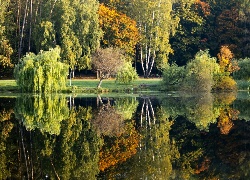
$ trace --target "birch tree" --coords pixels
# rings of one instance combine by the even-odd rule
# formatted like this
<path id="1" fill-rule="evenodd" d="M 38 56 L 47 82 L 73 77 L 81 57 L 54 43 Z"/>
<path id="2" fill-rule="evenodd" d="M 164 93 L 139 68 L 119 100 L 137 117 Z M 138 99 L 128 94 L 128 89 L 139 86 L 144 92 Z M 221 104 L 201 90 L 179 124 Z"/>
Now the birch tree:
<path id="1" fill-rule="evenodd" d="M 139 59 L 141 63 L 144 76 L 146 78 L 150 76 L 152 70 L 155 65 L 159 68 L 166 64 L 168 60 L 168 56 L 172 51 L 169 41 L 170 36 L 173 34 L 179 19 L 172 16 L 172 0 L 159 0 L 155 1 L 151 0 L 139 0 L 137 1 L 131 1 L 130 5 L 132 9 L 131 12 L 132 12 L 131 17 L 137 21 L 137 25 L 140 33 L 142 37 L 142 39 L 136 48 L 139 52 Z"/>

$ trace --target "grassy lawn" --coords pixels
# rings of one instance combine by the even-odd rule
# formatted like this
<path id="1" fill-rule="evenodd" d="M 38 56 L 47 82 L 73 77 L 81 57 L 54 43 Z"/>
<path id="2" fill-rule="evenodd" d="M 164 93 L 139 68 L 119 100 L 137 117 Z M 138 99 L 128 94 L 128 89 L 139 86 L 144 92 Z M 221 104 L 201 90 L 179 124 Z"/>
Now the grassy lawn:
<path id="1" fill-rule="evenodd" d="M 144 91 L 158 91 L 160 87 L 161 78 L 152 78 L 148 79 L 140 78 L 135 81 L 129 84 L 126 84 L 116 83 L 114 79 L 103 80 L 101 87 L 101 89 L 97 90 L 97 86 L 99 82 L 99 80 L 95 79 L 74 79 L 72 80 L 72 84 L 71 88 L 69 85 L 70 83 L 69 79 L 67 85 L 67 91 L 65 92 L 86 93 L 107 92 L 123 92 Z M 15 80 L 0 80 L 0 92 L 18 92 L 17 86 Z M 250 81 L 237 81 L 238 90 L 249 90 L 250 85 Z"/>
<path id="2" fill-rule="evenodd" d="M 80 92 L 82 93 L 87 92 L 85 93 L 94 92 L 120 92 L 141 91 L 158 90 L 161 79 L 157 78 L 153 78 L 149 79 L 139 78 L 139 79 L 129 84 L 126 84 L 116 83 L 114 79 L 103 80 L 100 91 L 96 89 L 97 86 L 99 82 L 99 80 L 95 79 L 73 79 L 72 81 L 71 88 L 69 85 L 70 85 L 70 81 L 68 80 L 67 86 L 68 86 L 68 92 Z M 15 80 L 0 80 L 0 92 L 13 91 L 17 92 L 17 86 Z"/>
<path id="3" fill-rule="evenodd" d="M 97 91 L 106 92 L 124 92 L 137 91 L 141 91 L 146 90 L 144 91 L 153 90 L 157 90 L 161 81 L 161 79 L 155 78 L 149 79 L 139 78 L 139 79 L 129 84 L 117 83 L 116 83 L 114 79 L 103 80 L 101 87 L 101 89 Z M 99 80 L 95 79 L 76 79 L 72 80 L 72 87 L 73 91 L 88 92 L 90 92 L 94 90 L 97 90 L 97 86 L 99 82 Z M 68 82 L 68 87 L 69 85 L 69 80 Z"/>
<path id="4" fill-rule="evenodd" d="M 101 87 L 103 88 L 107 88 L 114 89 L 118 87 L 121 88 L 134 87 L 145 84 L 146 85 L 156 85 L 162 80 L 160 79 L 145 79 L 141 78 L 139 79 L 134 81 L 134 82 L 127 84 L 120 83 L 116 83 L 114 79 L 103 80 Z M 72 81 L 72 86 L 82 87 L 87 88 L 96 88 L 99 82 L 99 80 L 95 79 L 75 79 L 73 80 Z M 69 82 L 68 80 L 68 84 L 69 86 Z"/>

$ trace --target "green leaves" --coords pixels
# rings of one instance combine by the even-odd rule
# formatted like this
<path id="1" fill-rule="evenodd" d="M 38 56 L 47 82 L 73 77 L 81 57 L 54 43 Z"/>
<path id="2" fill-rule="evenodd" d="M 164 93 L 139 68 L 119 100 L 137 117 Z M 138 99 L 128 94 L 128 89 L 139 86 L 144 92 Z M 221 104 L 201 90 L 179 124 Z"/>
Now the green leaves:
<path id="1" fill-rule="evenodd" d="M 81 69 L 85 68 L 90 68 L 90 57 L 93 52 L 99 47 L 99 43 L 101 35 L 101 30 L 99 27 L 98 13 L 97 13 L 99 5 L 98 1 L 88 0 L 83 2 L 79 0 L 67 1 L 69 0 L 63 0 L 58 2 L 56 8 L 61 10 L 56 13 L 53 19 L 58 25 L 56 28 L 56 30 L 59 35 L 57 42 L 61 44 L 62 52 L 62 61 L 68 64 L 72 70 L 77 66 Z"/>
<path id="2" fill-rule="evenodd" d="M 44 50 L 48 51 L 50 48 L 54 48 L 55 46 L 55 31 L 53 23 L 49 21 L 42 21 L 35 29 L 35 36 L 36 40 L 35 41 L 36 47 L 36 51 L 39 52 L 40 50 Z"/>
<path id="3" fill-rule="evenodd" d="M 177 90 L 192 91 L 209 92 L 211 91 L 214 84 L 214 76 L 219 73 L 219 64 L 216 63 L 216 58 L 210 57 L 208 51 L 199 51 L 196 55 L 194 59 L 189 62 L 186 66 L 180 67 L 179 67 L 175 64 L 171 66 L 167 66 L 164 71 L 163 78 L 163 82 L 166 87 L 165 86 L 166 89 Z"/>
<path id="4" fill-rule="evenodd" d="M 243 59 L 239 59 L 238 62 L 240 68 L 239 71 L 237 71 L 233 73 L 233 77 L 237 79 L 241 79 L 250 80 L 250 58 L 247 58 Z"/>
<path id="5" fill-rule="evenodd" d="M 5 18 L 6 18 L 8 3 L 9 5 L 9 0 L 0 0 L 0 65 L 1 69 L 2 67 L 4 68 L 10 66 L 8 67 L 13 67 L 13 64 L 11 63 L 11 59 L 10 59 L 13 52 L 13 50 L 11 46 L 10 45 L 9 41 L 6 36 Z"/>

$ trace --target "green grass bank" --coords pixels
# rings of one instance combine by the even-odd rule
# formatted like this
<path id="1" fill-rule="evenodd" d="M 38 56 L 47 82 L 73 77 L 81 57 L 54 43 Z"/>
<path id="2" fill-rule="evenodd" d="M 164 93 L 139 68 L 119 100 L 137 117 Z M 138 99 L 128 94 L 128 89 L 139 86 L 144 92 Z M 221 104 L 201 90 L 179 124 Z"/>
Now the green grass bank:
<path id="1" fill-rule="evenodd" d="M 97 79 L 73 79 L 70 87 L 70 81 L 68 80 L 67 84 L 67 88 L 64 93 L 98 93 L 119 92 L 119 93 L 126 92 L 131 92 L 152 91 L 159 91 L 160 89 L 161 78 L 152 78 L 148 79 L 140 78 L 129 84 L 118 83 L 114 80 L 116 79 L 111 79 L 103 80 L 101 87 L 101 88 L 97 89 L 97 84 L 98 86 L 99 80 Z M 0 92 L 18 92 L 18 87 L 15 81 L 16 80 L 0 80 Z"/>
<path id="2" fill-rule="evenodd" d="M 99 81 L 98 79 L 73 79 L 70 87 L 70 82 L 68 79 L 67 88 L 64 93 L 118 93 L 141 92 L 156 91 L 160 91 L 161 87 L 161 83 L 162 79 L 158 78 L 150 78 L 148 79 L 140 78 L 129 84 L 116 83 L 115 79 L 110 79 L 104 80 L 100 89 L 97 89 L 97 85 Z M 18 87 L 15 81 L 16 80 L 0 80 L 0 93 L 3 92 L 13 92 L 18 93 Z M 249 81 L 245 81 L 241 80 L 237 82 L 238 90 L 243 91 L 249 91 L 250 83 Z"/>

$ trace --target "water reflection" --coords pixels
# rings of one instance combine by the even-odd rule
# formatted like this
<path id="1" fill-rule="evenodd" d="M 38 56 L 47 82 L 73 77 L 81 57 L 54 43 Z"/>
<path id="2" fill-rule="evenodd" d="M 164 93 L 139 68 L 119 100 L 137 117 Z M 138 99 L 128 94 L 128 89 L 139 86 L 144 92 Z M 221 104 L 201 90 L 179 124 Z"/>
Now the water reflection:
<path id="1" fill-rule="evenodd" d="M 98 96 L 89 98 L 58 95 L 40 96 L 25 96 L 14 98 L 1 98 L 0 103 L 0 179 L 129 179 L 250 179 L 250 163 L 249 159 L 250 137 L 250 123 L 249 108 L 250 100 L 249 96 L 244 97 L 238 94 L 221 94 L 181 95 L 175 94 L 171 95 L 131 97 L 114 97 Z"/>
<path id="2" fill-rule="evenodd" d="M 62 120 L 67 119 L 69 112 L 68 106 L 67 104 L 66 97 L 62 95 L 53 94 L 51 95 L 46 95 L 42 94 L 35 96 L 25 95 L 18 97 L 16 101 L 15 112 L 17 119 L 21 120 L 23 125 L 30 131 L 35 129 L 37 128 L 42 132 L 47 132 L 51 134 L 60 135 L 61 123 Z"/>

